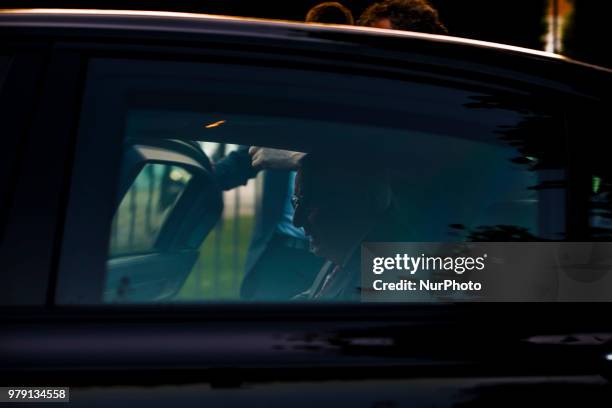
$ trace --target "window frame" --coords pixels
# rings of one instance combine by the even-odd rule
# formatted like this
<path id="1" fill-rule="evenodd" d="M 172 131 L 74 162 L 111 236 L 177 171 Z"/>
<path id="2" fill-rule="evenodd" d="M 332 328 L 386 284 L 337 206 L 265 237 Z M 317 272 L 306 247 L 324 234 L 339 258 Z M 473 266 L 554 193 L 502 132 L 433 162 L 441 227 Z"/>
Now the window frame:
<path id="1" fill-rule="evenodd" d="M 2 93 L 2 102 L 7 108 L 2 110 L 3 122 L 9 131 L 6 142 L 14 145 L 16 149 L 10 159 L 12 170 L 0 176 L 7 187 L 7 196 L 2 200 L 7 206 L 1 209 L 0 232 L 0 262 L 3 266 L 2 284 L 0 288 L 0 306 L 48 307 L 54 303 L 57 253 L 63 226 L 63 209 L 67 193 L 73 143 L 84 76 L 85 60 L 79 52 L 68 50 L 59 45 L 54 50 L 48 41 L 31 39 L 1 42 L 14 56 Z"/>

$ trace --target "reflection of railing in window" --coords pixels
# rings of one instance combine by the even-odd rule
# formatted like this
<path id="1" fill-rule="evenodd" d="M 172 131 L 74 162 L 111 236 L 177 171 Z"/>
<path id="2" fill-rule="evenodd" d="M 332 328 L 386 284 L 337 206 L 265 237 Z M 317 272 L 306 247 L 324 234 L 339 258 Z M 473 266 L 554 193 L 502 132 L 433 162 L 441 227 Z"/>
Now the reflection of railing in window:
<path id="1" fill-rule="evenodd" d="M 137 214 L 137 205 L 136 200 L 137 190 L 138 189 L 134 188 L 130 190 L 129 200 L 130 204 L 129 208 L 130 210 L 130 220 L 128 236 L 128 248 L 134 249 L 135 245 L 135 234 Z"/>
<path id="2" fill-rule="evenodd" d="M 200 256 L 193 269 L 178 298 L 195 300 L 224 298 L 229 299 L 237 299 L 244 270 L 244 265 L 253 225 L 253 217 L 255 210 L 255 180 L 246 185 L 224 192 L 225 212 L 200 248 Z M 118 256 L 154 250 L 154 244 L 164 221 L 173 208 L 181 194 L 190 176 L 184 169 L 166 164 L 155 163 L 146 165 L 138 175 L 123 198 L 113 218 L 110 243 L 110 257 Z M 207 143 L 206 153 L 215 162 L 231 151 L 235 146 L 221 145 L 214 143 Z"/>
<path id="3" fill-rule="evenodd" d="M 220 251 L 221 247 L 221 239 L 223 231 L 223 223 L 224 217 L 222 216 L 215 227 L 214 233 L 213 266 L 213 288 L 212 286 L 213 293 L 218 293 L 221 264 L 222 260 Z M 215 163 L 225 156 L 226 148 L 226 143 L 220 143 L 211 158 L 211 160 Z M 198 288 L 202 287 L 198 284 Z M 198 274 L 199 277 L 201 274 Z"/>
<path id="4" fill-rule="evenodd" d="M 186 170 L 176 166 L 161 164 L 147 164 L 138 175 L 121 201 L 112 222 L 110 245 L 110 255 L 115 256 L 123 254 L 131 254 L 152 251 L 159 232 L 163 223 L 184 190 L 191 176 Z"/>
<path id="5" fill-rule="evenodd" d="M 238 285 L 239 268 L 238 254 L 239 244 L 240 220 L 239 214 L 240 208 L 240 193 L 236 188 L 234 191 L 235 198 L 233 211 L 234 213 L 233 237 L 232 242 L 233 246 L 232 257 L 232 286 L 235 287 Z"/>
<path id="6" fill-rule="evenodd" d="M 223 193 L 224 201 L 224 211 L 222 216 L 200 248 L 200 256 L 189 278 L 176 298 L 190 300 L 237 299 L 244 271 L 244 265 L 253 225 L 253 218 L 255 207 L 255 181 L 251 180 L 247 185 L 232 189 Z M 205 142 L 201 144 L 203 149 L 213 163 L 217 162 L 237 147 L 232 145 Z"/>
<path id="7" fill-rule="evenodd" d="M 147 167 L 149 181 L 148 186 L 148 193 L 146 209 L 145 214 L 145 220 L 146 230 L 147 234 L 152 234 L 153 230 L 151 222 L 152 222 L 153 201 L 153 197 L 155 189 L 155 176 L 154 171 L 152 165 Z"/>

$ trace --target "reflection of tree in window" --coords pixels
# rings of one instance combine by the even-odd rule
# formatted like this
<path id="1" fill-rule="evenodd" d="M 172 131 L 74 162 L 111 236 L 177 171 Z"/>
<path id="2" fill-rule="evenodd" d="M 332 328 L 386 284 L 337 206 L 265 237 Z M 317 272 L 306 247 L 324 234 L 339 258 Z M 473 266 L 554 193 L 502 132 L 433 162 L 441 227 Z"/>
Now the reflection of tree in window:
<path id="1" fill-rule="evenodd" d="M 538 183 L 527 188 L 537 192 L 540 218 L 553 208 L 564 208 L 563 192 L 567 186 L 565 169 L 567 165 L 563 120 L 560 114 L 544 113 L 536 106 L 530 106 L 526 99 L 517 99 L 509 95 L 480 95 L 471 97 L 475 101 L 464 105 L 468 108 L 511 111 L 519 114 L 522 118 L 512 126 L 498 125 L 495 132 L 503 143 L 516 149 L 517 155 L 509 160 L 526 171 L 537 173 Z M 450 227 L 464 232 L 467 239 L 471 241 L 540 241 L 565 239 L 566 235 L 563 225 L 556 225 L 547 233 L 541 232 L 537 235 L 522 226 L 500 224 L 479 226 L 469 229 L 461 224 L 455 224 Z M 559 222 L 564 218 L 559 216 Z M 549 198 L 544 202 L 543 197 Z M 544 222 L 540 221 L 540 227 Z"/>

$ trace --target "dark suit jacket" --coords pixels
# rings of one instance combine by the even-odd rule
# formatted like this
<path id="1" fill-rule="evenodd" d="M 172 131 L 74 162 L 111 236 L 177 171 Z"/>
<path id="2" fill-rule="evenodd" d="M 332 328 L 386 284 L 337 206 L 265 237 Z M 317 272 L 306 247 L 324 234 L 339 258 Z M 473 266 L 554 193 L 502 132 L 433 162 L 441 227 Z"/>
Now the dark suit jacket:
<path id="1" fill-rule="evenodd" d="M 265 170 L 264 177 L 261 207 L 257 209 L 254 229 L 245 265 L 245 277 L 250 272 L 264 251 L 270 240 L 273 236 L 277 225 L 283 214 L 284 208 L 289 190 L 289 171 Z M 232 152 L 215 164 L 215 178 L 220 188 L 225 191 L 247 183 L 249 179 L 256 177 L 258 171 L 252 168 L 250 155 L 248 153 L 249 146 L 240 146 L 237 150 Z"/>

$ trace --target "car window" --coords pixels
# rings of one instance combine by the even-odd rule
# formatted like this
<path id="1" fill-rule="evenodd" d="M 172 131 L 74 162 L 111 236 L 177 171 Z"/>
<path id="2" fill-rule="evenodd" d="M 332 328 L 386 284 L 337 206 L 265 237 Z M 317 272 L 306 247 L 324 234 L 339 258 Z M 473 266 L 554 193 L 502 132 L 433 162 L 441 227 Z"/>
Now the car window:
<path id="1" fill-rule="evenodd" d="M 391 79 L 372 76 L 268 67 L 199 63 L 110 60 L 93 60 L 90 65 L 59 279 L 58 298 L 63 303 L 98 303 L 102 297 L 109 302 L 313 301 L 361 301 L 345 288 L 354 284 L 359 263 L 362 242 L 458 243 L 463 242 L 559 242 L 572 240 L 566 224 L 568 161 L 562 109 L 553 99 L 487 84 L 476 86 L 423 79 Z M 130 159 L 125 150 L 138 143 L 159 143 L 177 139 L 196 146 L 210 164 L 210 184 L 203 184 L 207 197 L 218 196 L 224 207 L 212 221 L 213 207 L 207 208 L 197 196 L 181 195 L 190 174 L 171 164 L 146 164 L 130 183 Z M 256 151 L 293 153 L 302 158 L 296 168 L 252 168 Z M 534 296 L 547 300 L 555 298 L 537 285 L 550 283 L 546 274 L 532 282 Z M 183 217 L 187 225 L 167 228 L 159 246 L 159 232 L 171 217 Z M 86 245 L 103 252 L 97 257 L 80 257 L 77 248 Z M 97 279 L 85 281 L 80 263 L 87 263 Z M 96 222 L 85 230 L 78 221 L 90 214 Z M 125 258 L 126 253 L 148 253 L 158 244 L 154 258 L 151 254 Z M 436 296 L 414 296 L 412 300 L 440 300 Z M 95 198 L 82 192 L 96 185 Z M 97 146 L 97 156 L 90 155 L 92 145 Z"/>

